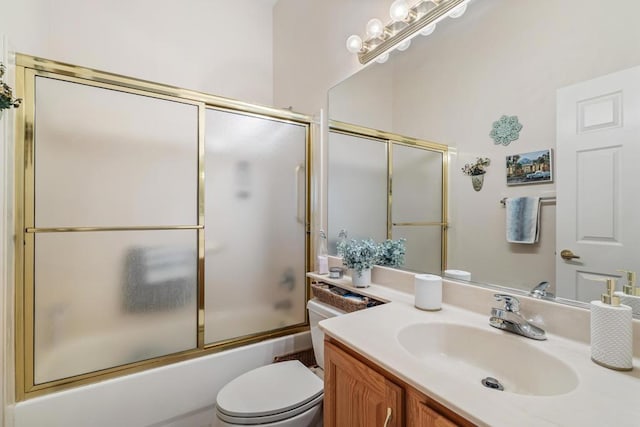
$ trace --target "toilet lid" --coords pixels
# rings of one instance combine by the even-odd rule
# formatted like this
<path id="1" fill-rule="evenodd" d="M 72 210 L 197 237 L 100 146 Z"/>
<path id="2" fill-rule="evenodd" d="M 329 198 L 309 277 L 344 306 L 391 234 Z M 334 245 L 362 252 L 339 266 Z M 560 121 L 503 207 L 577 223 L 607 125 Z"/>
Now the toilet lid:
<path id="1" fill-rule="evenodd" d="M 279 414 L 278 418 L 283 419 L 291 417 L 317 403 L 322 400 L 323 388 L 323 382 L 299 361 L 293 360 L 264 366 L 248 372 L 236 378 L 223 387 L 216 399 L 217 408 L 220 415 L 236 418 L 269 417 Z"/>

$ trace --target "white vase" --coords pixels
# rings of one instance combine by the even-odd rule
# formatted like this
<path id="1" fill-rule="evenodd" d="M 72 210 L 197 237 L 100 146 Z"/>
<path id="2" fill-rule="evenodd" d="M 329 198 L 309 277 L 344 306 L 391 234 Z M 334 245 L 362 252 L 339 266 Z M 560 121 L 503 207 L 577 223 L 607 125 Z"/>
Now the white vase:
<path id="1" fill-rule="evenodd" d="M 366 269 L 362 270 L 359 275 L 357 270 L 351 268 L 351 274 L 352 282 L 353 286 L 361 288 L 365 288 L 369 286 L 371 282 L 371 269 Z"/>

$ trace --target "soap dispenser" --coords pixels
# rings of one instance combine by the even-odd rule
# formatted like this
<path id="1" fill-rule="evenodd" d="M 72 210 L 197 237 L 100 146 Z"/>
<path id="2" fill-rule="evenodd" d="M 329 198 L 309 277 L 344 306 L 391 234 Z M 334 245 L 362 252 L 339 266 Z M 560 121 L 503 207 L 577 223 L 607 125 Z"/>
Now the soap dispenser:
<path id="1" fill-rule="evenodd" d="M 632 271 L 617 270 L 621 272 L 626 273 L 627 284 L 623 286 L 622 291 L 615 292 L 615 295 L 620 297 L 621 304 L 627 305 L 631 307 L 632 313 L 636 315 L 640 315 L 640 288 L 636 284 L 636 273 Z"/>
<path id="2" fill-rule="evenodd" d="M 607 368 L 624 371 L 632 370 L 632 311 L 630 307 L 625 305 L 620 305 L 620 297 L 614 294 L 615 286 L 615 279 L 606 279 L 607 292 L 602 295 L 600 301 L 591 301 L 591 359 L 596 363 Z"/>

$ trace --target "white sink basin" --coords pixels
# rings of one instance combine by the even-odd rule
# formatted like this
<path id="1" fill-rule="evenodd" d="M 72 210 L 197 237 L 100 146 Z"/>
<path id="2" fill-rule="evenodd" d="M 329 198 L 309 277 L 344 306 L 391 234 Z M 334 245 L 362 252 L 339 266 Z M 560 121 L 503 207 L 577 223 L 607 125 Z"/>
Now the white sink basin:
<path id="1" fill-rule="evenodd" d="M 452 323 L 417 323 L 405 327 L 398 332 L 397 338 L 401 346 L 413 356 L 433 367 L 444 370 L 449 374 L 464 378 L 480 386 L 482 378 L 492 377 L 498 380 L 504 387 L 504 392 L 538 396 L 550 396 L 568 393 L 575 389 L 578 384 L 578 378 L 573 369 L 560 360 L 538 349 L 544 342 L 533 341 L 516 335 L 506 335 L 488 330 Z"/>

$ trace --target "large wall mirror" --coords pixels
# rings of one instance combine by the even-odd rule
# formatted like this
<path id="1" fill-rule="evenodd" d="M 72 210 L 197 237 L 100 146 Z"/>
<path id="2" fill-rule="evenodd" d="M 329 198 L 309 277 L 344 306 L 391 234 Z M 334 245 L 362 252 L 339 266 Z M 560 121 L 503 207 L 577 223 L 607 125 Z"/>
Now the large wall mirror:
<path id="1" fill-rule="evenodd" d="M 592 0 L 540 1 L 475 0 L 461 19 L 445 19 L 431 36 L 414 38 L 408 51 L 392 53 L 389 62 L 371 64 L 329 91 L 329 119 L 435 142 L 449 146 L 448 202 L 447 268 L 470 271 L 473 281 L 527 291 L 542 281 L 549 281 L 552 291 L 562 300 L 589 301 L 603 293 L 603 284 L 593 280 L 607 276 L 619 277 L 619 289 L 626 281 L 618 269 L 640 271 L 640 230 L 629 215 L 638 210 L 639 185 L 632 176 L 637 161 L 633 151 L 640 140 L 640 124 L 636 108 L 640 103 L 640 28 L 635 20 L 640 14 L 640 3 L 628 0 L 605 2 Z M 532 196 L 551 199 L 541 205 L 539 242 L 532 244 L 509 244 L 506 239 L 506 213 L 502 198 Z M 506 181 L 506 157 L 550 149 L 554 157 L 553 182 L 511 186 Z M 518 139 L 508 145 L 496 144 L 489 135 L 493 123 L 503 115 L 517 116 L 523 126 Z M 481 191 L 475 191 L 461 168 L 481 156 L 492 159 Z M 328 219 L 346 208 L 332 199 L 330 183 L 328 199 Z M 350 156 L 354 162 L 378 162 L 374 155 Z M 566 260 L 559 256 L 563 249 L 569 249 L 581 258 Z M 330 175 L 333 162 L 329 161 L 329 181 L 342 178 Z M 349 235 L 360 234 L 355 223 Z M 604 262 L 607 254 L 615 252 L 610 261 Z M 384 208 L 371 205 L 372 213 Z"/>

